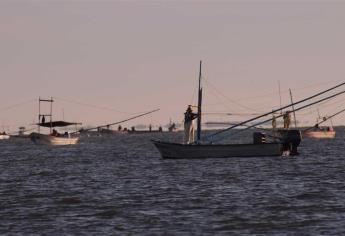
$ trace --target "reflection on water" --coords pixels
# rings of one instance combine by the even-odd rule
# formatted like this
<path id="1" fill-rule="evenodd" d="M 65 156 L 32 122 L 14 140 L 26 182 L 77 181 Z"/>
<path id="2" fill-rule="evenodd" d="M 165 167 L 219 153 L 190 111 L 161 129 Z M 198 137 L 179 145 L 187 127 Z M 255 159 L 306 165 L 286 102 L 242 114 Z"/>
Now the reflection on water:
<path id="1" fill-rule="evenodd" d="M 297 157 L 275 157 L 243 159 L 239 158 L 195 160 L 163 160 L 148 140 L 153 139 L 178 140 L 182 134 L 144 134 L 95 137 L 82 137 L 80 145 L 64 147 L 37 146 L 24 139 L 11 140 L 0 142 L 0 234 L 92 234 L 196 234 L 289 234 L 310 234 L 341 235 L 345 230 L 345 183 L 344 133 L 338 129 L 338 137 L 334 140 L 304 140 L 300 148 L 301 155 Z"/>

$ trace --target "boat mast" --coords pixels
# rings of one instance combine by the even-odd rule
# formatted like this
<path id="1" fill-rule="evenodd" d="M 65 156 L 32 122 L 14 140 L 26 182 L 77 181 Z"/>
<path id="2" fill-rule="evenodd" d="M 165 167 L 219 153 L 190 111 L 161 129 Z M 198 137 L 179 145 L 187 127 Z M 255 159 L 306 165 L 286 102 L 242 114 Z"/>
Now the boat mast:
<path id="1" fill-rule="evenodd" d="M 197 125 L 197 143 L 199 143 L 201 139 L 201 122 L 202 110 L 201 112 L 202 106 L 202 94 L 201 79 L 201 75 L 202 61 L 200 61 L 199 73 L 199 77 L 198 94 L 198 108 Z"/>
<path id="2" fill-rule="evenodd" d="M 41 103 L 41 99 L 39 96 L 39 105 L 38 120 L 38 124 L 41 122 L 41 108 L 40 110 Z M 40 133 L 40 125 L 38 125 L 38 129 L 38 133 Z"/>
<path id="3" fill-rule="evenodd" d="M 297 128 L 297 126 L 296 113 L 294 107 L 293 103 L 294 105 L 293 101 L 292 92 L 290 88 L 289 90 L 290 94 L 291 104 L 293 112 L 294 118 L 295 128 Z"/>
<path id="4" fill-rule="evenodd" d="M 50 135 L 52 132 L 52 108 L 53 110 L 52 106 L 53 102 L 53 98 L 51 96 L 50 103 Z"/>
<path id="5" fill-rule="evenodd" d="M 281 108 L 282 108 L 282 102 L 281 91 L 280 82 L 278 79 L 278 84 L 279 94 L 280 108 Z M 281 114 L 283 114 L 283 110 L 282 109 L 280 111 Z"/>
<path id="6" fill-rule="evenodd" d="M 41 118 L 44 117 L 49 117 L 50 119 L 50 133 L 52 133 L 52 126 L 53 128 L 52 121 L 52 108 L 53 110 L 52 104 L 54 101 L 52 97 L 50 98 L 52 99 L 41 99 L 41 97 L 39 97 L 39 107 L 38 124 L 38 133 L 40 133 L 40 125 L 39 125 L 41 122 Z M 42 114 L 41 111 L 41 102 L 49 102 L 50 104 L 50 113 L 48 114 Z M 45 123 L 47 123 L 46 121 Z"/>

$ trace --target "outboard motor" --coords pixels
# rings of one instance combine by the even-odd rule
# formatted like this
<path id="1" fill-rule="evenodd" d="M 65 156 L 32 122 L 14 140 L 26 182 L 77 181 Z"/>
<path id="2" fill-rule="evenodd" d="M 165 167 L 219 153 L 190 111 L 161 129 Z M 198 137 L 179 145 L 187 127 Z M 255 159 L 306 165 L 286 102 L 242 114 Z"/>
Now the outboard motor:
<path id="1" fill-rule="evenodd" d="M 266 137 L 265 133 L 259 132 L 254 132 L 253 135 L 253 143 L 256 144 L 262 144 L 266 143 Z"/>
<path id="2" fill-rule="evenodd" d="M 288 151 L 290 152 L 290 155 L 298 155 L 297 147 L 298 147 L 302 139 L 300 130 L 295 129 L 287 130 L 283 129 L 279 129 L 278 132 L 280 135 L 281 141 L 283 145 L 283 152 Z"/>

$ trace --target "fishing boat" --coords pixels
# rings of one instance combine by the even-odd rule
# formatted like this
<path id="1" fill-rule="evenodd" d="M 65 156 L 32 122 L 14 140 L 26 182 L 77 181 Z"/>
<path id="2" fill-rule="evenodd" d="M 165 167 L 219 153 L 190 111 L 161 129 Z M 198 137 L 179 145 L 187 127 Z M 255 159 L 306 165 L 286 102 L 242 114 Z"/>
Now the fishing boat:
<path id="1" fill-rule="evenodd" d="M 158 141 L 152 140 L 152 141 L 160 153 L 163 158 L 183 159 L 186 158 L 217 158 L 240 157 L 257 157 L 280 156 L 298 155 L 297 148 L 300 143 L 300 133 L 296 130 L 289 130 L 287 134 L 281 129 L 281 137 L 286 137 L 285 140 L 278 142 L 265 142 L 265 134 L 258 132 L 254 132 L 254 142 L 246 144 L 223 144 L 203 143 L 205 144 L 197 143 L 189 144 Z M 261 137 L 258 140 L 257 137 Z"/>
<path id="2" fill-rule="evenodd" d="M 49 134 L 41 134 L 39 131 L 38 133 L 34 132 L 30 134 L 30 139 L 36 144 L 57 145 L 70 145 L 77 144 L 79 140 L 79 134 L 78 134 L 74 132 L 73 133 L 69 132 L 60 133 L 54 129 L 52 129 L 53 131 Z M 78 125 L 81 123 L 75 123 L 60 121 L 53 121 L 51 122 L 41 123 L 37 124 L 38 126 L 43 127 L 55 128 L 56 127 L 64 127 L 72 125 Z"/>
<path id="3" fill-rule="evenodd" d="M 0 140 L 6 140 L 10 138 L 10 137 L 6 132 L 2 132 L 2 134 L 0 131 Z"/>
<path id="4" fill-rule="evenodd" d="M 22 127 L 19 127 L 18 133 L 9 135 L 12 137 L 10 138 L 21 138 L 21 139 L 25 138 L 29 138 L 29 134 L 27 134 L 27 131 L 25 127 L 24 126 L 20 126 Z"/>
<path id="5" fill-rule="evenodd" d="M 77 126 L 82 124 L 74 122 L 56 121 L 52 121 L 52 107 L 53 99 L 43 99 L 39 98 L 39 110 L 38 121 L 40 121 L 36 124 L 38 127 L 38 132 L 34 132 L 29 135 L 30 139 L 36 144 L 55 145 L 73 145 L 78 143 L 79 139 L 79 132 L 68 132 L 60 133 L 54 128 L 59 127 L 64 127 L 73 125 Z M 41 102 L 50 102 L 50 114 L 41 114 Z M 40 131 L 40 127 L 50 128 L 49 134 L 42 134 Z M 51 121 L 45 121 L 45 117 L 49 117 Z"/>
<path id="6" fill-rule="evenodd" d="M 304 132 L 302 132 L 302 137 L 304 138 L 308 138 L 325 139 L 330 139 L 335 138 L 336 134 L 332 126 L 327 126 L 329 127 L 316 127 L 311 130 L 308 130 Z"/>
<path id="7" fill-rule="evenodd" d="M 331 119 L 336 116 L 344 112 L 345 112 L 345 109 L 343 109 L 330 116 L 324 117 L 322 119 L 319 113 L 318 118 L 315 125 L 302 131 L 302 134 L 303 138 L 307 138 L 324 139 L 330 139 L 335 138 L 336 134 L 336 132 L 333 127 L 332 120 Z M 320 123 L 321 124 L 327 121 L 328 120 L 330 120 L 331 121 L 331 125 L 326 127 L 320 127 Z"/>
<path id="8" fill-rule="evenodd" d="M 239 144 L 218 144 L 201 138 L 202 99 L 201 72 L 202 63 L 200 60 L 198 89 L 197 124 L 197 141 L 190 143 L 177 143 L 153 140 L 152 141 L 155 146 L 158 150 L 163 158 L 171 158 L 175 159 L 182 158 L 216 158 L 239 157 L 257 157 L 270 156 L 293 155 L 297 154 L 297 148 L 301 140 L 301 136 L 299 130 L 277 130 L 274 138 L 272 142 L 266 142 L 266 134 L 259 132 L 255 132 L 253 135 L 253 143 Z M 241 126 L 243 124 L 238 124 L 231 127 Z M 251 119 L 247 122 L 253 121 Z"/>

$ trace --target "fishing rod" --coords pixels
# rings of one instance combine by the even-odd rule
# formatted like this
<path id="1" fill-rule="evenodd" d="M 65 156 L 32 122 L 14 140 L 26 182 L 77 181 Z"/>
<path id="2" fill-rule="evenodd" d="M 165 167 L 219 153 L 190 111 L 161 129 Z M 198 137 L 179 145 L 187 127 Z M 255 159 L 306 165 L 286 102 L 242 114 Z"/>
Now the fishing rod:
<path id="1" fill-rule="evenodd" d="M 133 117 L 127 118 L 127 119 L 116 122 L 109 124 L 99 126 L 91 128 L 85 129 L 81 129 L 78 131 L 73 132 L 73 133 L 71 134 L 76 133 L 83 131 L 88 131 L 101 128 L 110 126 L 126 122 L 127 121 L 128 121 L 147 115 L 158 111 L 161 109 L 157 109 L 150 111 Z"/>
<path id="2" fill-rule="evenodd" d="M 10 109 L 18 107 L 24 105 L 28 104 L 36 100 L 32 99 L 30 100 L 29 100 L 19 103 L 15 104 L 5 107 L 0 108 L 0 111 L 10 110 Z"/>
<path id="3" fill-rule="evenodd" d="M 203 115 L 219 115 L 234 116 L 244 116 L 257 115 L 261 115 L 258 113 L 237 113 L 221 112 L 204 112 Z"/>
<path id="4" fill-rule="evenodd" d="M 304 102 L 312 99 L 326 93 L 344 85 L 345 85 L 345 82 L 342 83 L 337 85 L 333 87 L 326 90 L 320 92 L 312 96 L 306 98 L 294 103 L 292 103 L 283 107 L 281 107 L 272 111 L 258 116 L 242 122 L 238 124 L 232 126 L 226 129 L 218 131 L 205 137 L 205 139 L 208 139 L 225 132 L 234 128 L 238 127 L 242 125 L 250 122 L 261 118 L 277 112 L 290 107 Z"/>
<path id="5" fill-rule="evenodd" d="M 345 89 L 344 91 L 337 93 L 327 97 L 311 103 L 303 106 L 296 109 L 294 110 L 297 111 L 298 111 L 310 106 L 317 104 L 324 101 L 340 95 L 345 93 Z M 232 134 L 230 135 L 233 136 L 246 130 L 257 126 L 268 122 L 272 121 L 273 118 L 271 118 L 260 122 L 253 125 L 251 125 L 246 128 Z M 279 118 L 285 115 L 283 114 L 281 114 L 274 118 Z M 214 140 L 216 141 L 222 139 L 221 137 L 220 139 Z"/>
<path id="6" fill-rule="evenodd" d="M 325 117 L 322 121 L 317 123 L 316 125 L 317 125 L 321 124 L 334 117 L 344 112 L 345 112 L 345 109 L 342 110 L 328 117 Z M 314 127 L 310 127 L 304 130 L 303 131 L 303 132 L 308 131 L 314 128 L 315 126 Z"/>
<path id="7" fill-rule="evenodd" d="M 258 130 L 268 132 L 272 131 L 272 129 L 270 129 L 259 127 L 253 126 L 255 127 L 248 127 L 251 125 L 242 125 L 243 127 L 247 127 L 249 129 L 254 128 Z M 275 139 L 279 139 L 281 140 L 282 138 L 277 136 L 273 134 L 274 135 L 269 134 L 265 134 L 266 137 L 269 137 Z"/>

